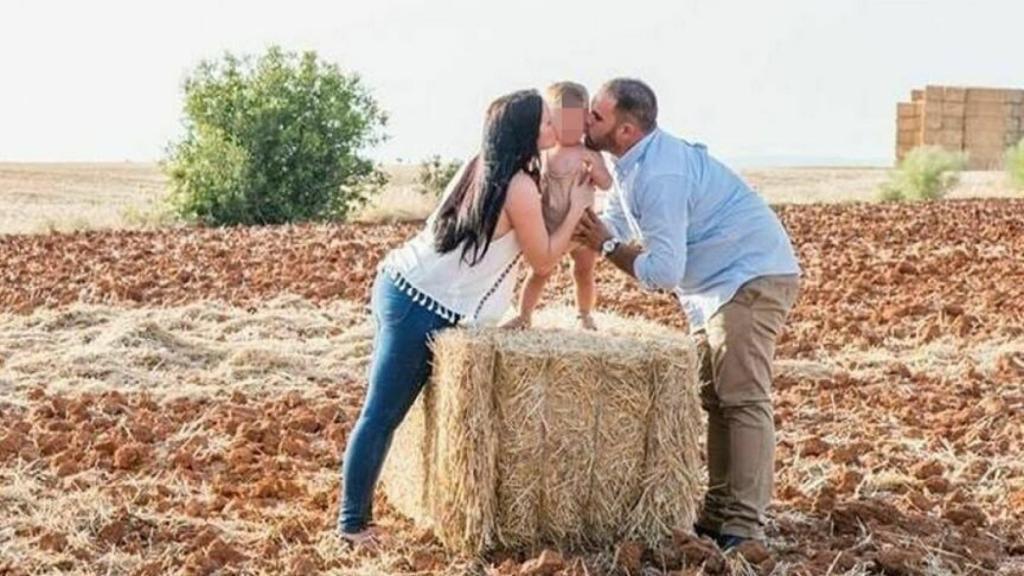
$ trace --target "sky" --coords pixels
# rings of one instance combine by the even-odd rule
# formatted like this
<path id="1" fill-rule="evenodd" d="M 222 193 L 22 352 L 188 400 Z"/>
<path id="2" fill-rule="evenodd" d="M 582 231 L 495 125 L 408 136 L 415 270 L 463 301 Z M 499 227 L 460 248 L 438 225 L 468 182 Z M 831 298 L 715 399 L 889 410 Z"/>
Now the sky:
<path id="1" fill-rule="evenodd" d="M 258 53 L 275 44 L 292 51 L 314 50 L 323 58 L 360 75 L 389 116 L 388 141 L 367 153 L 382 162 L 418 162 L 435 153 L 450 158 L 469 156 L 479 143 L 484 108 L 493 98 L 510 91 L 570 79 L 594 89 L 615 76 L 636 76 L 651 85 L 658 95 L 660 127 L 676 135 L 707 144 L 713 155 L 742 165 L 889 164 L 893 160 L 896 102 L 909 99 L 909 90 L 931 84 L 1024 87 L 1024 64 L 1019 53 L 1024 0 L 755 0 L 505 1 L 347 1 L 179 0 L 174 2 L 6 0 L 0 15 L 0 161 L 155 161 L 182 132 L 182 82 L 199 61 L 225 53 Z"/>

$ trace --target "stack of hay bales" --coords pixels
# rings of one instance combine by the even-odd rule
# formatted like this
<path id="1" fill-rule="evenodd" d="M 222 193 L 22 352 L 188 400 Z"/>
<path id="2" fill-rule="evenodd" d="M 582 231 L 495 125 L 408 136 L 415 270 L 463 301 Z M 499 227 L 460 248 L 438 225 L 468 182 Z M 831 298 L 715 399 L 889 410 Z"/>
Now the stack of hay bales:
<path id="1" fill-rule="evenodd" d="M 902 160 L 910 150 L 919 146 L 938 146 L 954 152 L 967 152 L 969 169 L 987 170 L 1000 168 L 1007 148 L 1017 143 L 1024 135 L 1024 90 L 968 87 L 949 87 L 928 85 L 924 90 L 912 90 L 911 102 L 897 103 L 897 161 Z"/>
<path id="2" fill-rule="evenodd" d="M 1022 137 L 1021 125 L 1024 102 L 1024 90 L 975 89 L 971 88 L 966 90 L 964 146 L 969 153 L 968 163 L 970 167 L 977 169 L 1001 168 L 1007 148 L 1017 143 Z"/>
<path id="3" fill-rule="evenodd" d="M 702 429 L 697 380 L 697 356 L 693 342 L 687 337 L 642 321 L 598 317 L 602 330 L 593 334 L 559 327 L 571 325 L 571 313 L 553 312 L 541 316 L 538 323 L 550 327 L 516 332 L 490 328 L 453 329 L 441 335 L 434 343 L 436 358 L 433 378 L 396 434 L 382 480 L 391 505 L 420 524 L 432 528 L 447 548 L 466 553 L 549 545 L 576 547 L 606 544 L 628 537 L 653 543 L 675 529 L 691 528 L 701 484 L 698 437 Z"/>

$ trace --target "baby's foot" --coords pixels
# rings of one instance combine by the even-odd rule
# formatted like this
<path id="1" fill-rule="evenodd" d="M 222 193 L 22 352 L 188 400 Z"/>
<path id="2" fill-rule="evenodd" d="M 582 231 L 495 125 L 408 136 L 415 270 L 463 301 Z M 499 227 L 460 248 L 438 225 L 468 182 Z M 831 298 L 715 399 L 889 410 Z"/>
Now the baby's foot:
<path id="1" fill-rule="evenodd" d="M 514 330 L 526 329 L 531 327 L 532 321 L 530 317 L 521 315 L 517 315 L 517 316 L 500 325 L 500 328 Z"/>
<path id="2" fill-rule="evenodd" d="M 593 319 L 589 313 L 585 314 L 578 314 L 578 323 L 582 329 L 592 331 L 596 331 L 597 327 Z"/>

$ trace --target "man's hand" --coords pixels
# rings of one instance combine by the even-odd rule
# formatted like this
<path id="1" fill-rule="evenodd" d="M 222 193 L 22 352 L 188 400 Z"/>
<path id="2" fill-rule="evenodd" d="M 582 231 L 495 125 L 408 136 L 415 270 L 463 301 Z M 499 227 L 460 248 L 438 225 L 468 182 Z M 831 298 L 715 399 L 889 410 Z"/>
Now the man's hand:
<path id="1" fill-rule="evenodd" d="M 573 235 L 573 240 L 600 254 L 603 243 L 613 237 L 604 224 L 589 207 L 580 220 Z M 641 247 L 621 243 L 618 248 L 606 257 L 617 268 L 635 278 L 634 264 L 636 259 L 643 251 Z"/>
<path id="2" fill-rule="evenodd" d="M 587 208 L 579 222 L 573 234 L 573 240 L 599 253 L 604 242 L 612 237 L 612 235 L 591 208 Z"/>

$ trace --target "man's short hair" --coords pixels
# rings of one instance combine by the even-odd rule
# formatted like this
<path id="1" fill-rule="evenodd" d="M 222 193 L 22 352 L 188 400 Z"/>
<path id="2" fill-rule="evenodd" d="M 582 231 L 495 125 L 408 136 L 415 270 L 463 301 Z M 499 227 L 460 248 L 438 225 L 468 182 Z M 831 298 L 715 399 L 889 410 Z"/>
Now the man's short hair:
<path id="1" fill-rule="evenodd" d="M 657 101 L 654 91 L 646 84 L 640 80 L 629 78 L 618 78 L 608 81 L 600 90 L 610 95 L 616 100 L 616 113 L 628 115 L 645 133 L 654 130 L 657 126 Z"/>
<path id="2" fill-rule="evenodd" d="M 572 108 L 586 108 L 589 103 L 589 97 L 587 89 L 582 85 L 574 82 L 565 81 L 552 84 L 547 89 L 547 95 L 550 102 L 557 107 Z"/>

